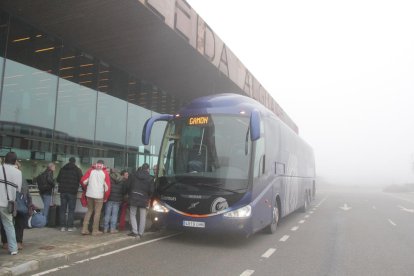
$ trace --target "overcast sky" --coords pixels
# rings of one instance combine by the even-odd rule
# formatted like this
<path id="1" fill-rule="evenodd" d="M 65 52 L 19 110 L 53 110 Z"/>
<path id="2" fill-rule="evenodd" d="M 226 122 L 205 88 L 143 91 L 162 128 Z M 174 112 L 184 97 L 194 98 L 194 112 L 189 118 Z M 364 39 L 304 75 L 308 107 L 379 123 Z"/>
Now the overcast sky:
<path id="1" fill-rule="evenodd" d="M 268 0 L 188 0 L 188 2 L 219 36 L 297 124 L 301 136 L 314 148 L 318 176 L 334 184 L 360 185 L 414 183 L 414 0 L 408 0 L 349 0 L 345 1 L 327 0 L 302 0 L 290 1 Z"/>

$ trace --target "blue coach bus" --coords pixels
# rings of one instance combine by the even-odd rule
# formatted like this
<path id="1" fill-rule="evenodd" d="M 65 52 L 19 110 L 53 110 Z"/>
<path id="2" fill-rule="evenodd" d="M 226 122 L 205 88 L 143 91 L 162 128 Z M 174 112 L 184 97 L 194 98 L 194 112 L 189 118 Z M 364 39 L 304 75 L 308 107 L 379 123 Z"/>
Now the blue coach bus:
<path id="1" fill-rule="evenodd" d="M 280 120 L 275 114 L 253 99 L 235 94 L 220 94 L 196 99 L 181 109 L 177 115 L 157 115 L 147 120 L 143 129 L 142 138 L 144 145 L 148 144 L 153 124 L 158 121 L 167 121 L 159 156 L 155 188 L 155 196 L 151 208 L 153 223 L 171 228 L 223 233 L 231 232 L 248 236 L 264 228 L 270 233 L 274 233 L 280 218 L 285 216 L 298 209 L 306 210 L 315 193 L 315 171 L 313 150 L 297 134 Z"/>

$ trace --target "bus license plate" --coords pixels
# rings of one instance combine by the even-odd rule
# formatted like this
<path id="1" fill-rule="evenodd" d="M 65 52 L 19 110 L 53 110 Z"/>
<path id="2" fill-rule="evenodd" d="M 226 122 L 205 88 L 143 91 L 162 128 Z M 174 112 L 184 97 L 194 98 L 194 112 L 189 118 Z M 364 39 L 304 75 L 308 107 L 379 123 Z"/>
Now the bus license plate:
<path id="1" fill-rule="evenodd" d="M 205 222 L 192 221 L 188 221 L 184 220 L 183 222 L 183 226 L 186 227 L 192 227 L 201 228 L 205 228 Z"/>

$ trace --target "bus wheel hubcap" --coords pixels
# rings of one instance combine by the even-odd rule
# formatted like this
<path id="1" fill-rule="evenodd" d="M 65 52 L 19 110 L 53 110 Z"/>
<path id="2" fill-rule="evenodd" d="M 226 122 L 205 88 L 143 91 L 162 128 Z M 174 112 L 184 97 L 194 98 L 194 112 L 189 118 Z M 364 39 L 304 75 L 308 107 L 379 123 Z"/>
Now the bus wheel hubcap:
<path id="1" fill-rule="evenodd" d="M 277 224 L 278 222 L 278 209 L 279 208 L 275 207 L 274 206 L 273 211 L 274 224 Z"/>

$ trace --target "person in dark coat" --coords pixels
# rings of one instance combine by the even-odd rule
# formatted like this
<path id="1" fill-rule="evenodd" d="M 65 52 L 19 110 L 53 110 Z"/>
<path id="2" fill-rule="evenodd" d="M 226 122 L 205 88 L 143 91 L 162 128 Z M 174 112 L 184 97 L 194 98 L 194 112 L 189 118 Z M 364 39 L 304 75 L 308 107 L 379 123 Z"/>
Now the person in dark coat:
<path id="1" fill-rule="evenodd" d="M 111 169 L 110 174 L 111 187 L 111 191 L 107 202 L 105 206 L 104 227 L 104 233 L 108 232 L 113 233 L 117 233 L 118 231 L 116 228 L 117 224 L 118 216 L 120 205 L 123 200 L 126 193 L 126 186 L 124 181 L 124 178 L 120 175 L 116 169 Z"/>
<path id="2" fill-rule="evenodd" d="M 71 157 L 66 165 L 62 167 L 59 173 L 57 178 L 58 186 L 58 192 L 60 193 L 60 197 L 61 203 L 59 211 L 59 215 L 61 231 L 66 231 L 66 228 L 69 232 L 77 230 L 74 226 L 74 215 L 76 207 L 77 195 L 80 184 L 79 183 L 82 176 L 82 171 L 76 165 L 76 159 L 73 157 Z M 67 212 L 67 220 L 66 217 L 66 210 Z"/>
<path id="3" fill-rule="evenodd" d="M 52 196 L 53 190 L 55 186 L 55 182 L 53 176 L 54 172 L 56 168 L 54 163 L 49 163 L 46 170 L 44 172 L 45 176 L 44 181 L 48 182 L 47 183 L 48 188 L 44 190 L 39 190 L 40 195 L 43 202 L 44 207 L 43 210 L 43 215 L 45 216 L 46 220 L 47 221 L 48 221 L 48 217 L 51 201 L 52 203 Z"/>
<path id="4" fill-rule="evenodd" d="M 145 229 L 146 219 L 146 209 L 149 204 L 150 197 L 153 191 L 153 177 L 149 173 L 149 165 L 145 162 L 131 177 L 130 175 L 128 183 L 129 185 L 128 198 L 130 209 L 130 221 L 132 229 L 132 232 L 127 235 L 140 238 L 144 235 L 143 234 Z M 137 223 L 136 219 L 137 209 L 139 209 L 140 214 L 140 218 L 139 227 L 137 227 Z"/>
<path id="5" fill-rule="evenodd" d="M 118 228 L 120 231 L 124 230 L 126 221 L 125 219 L 128 208 L 128 206 L 127 193 L 123 200 L 120 207 L 119 221 Z M 122 170 L 121 173 L 125 187 L 127 188 L 128 184 L 128 180 L 129 174 L 127 170 Z"/>

